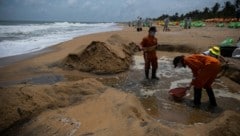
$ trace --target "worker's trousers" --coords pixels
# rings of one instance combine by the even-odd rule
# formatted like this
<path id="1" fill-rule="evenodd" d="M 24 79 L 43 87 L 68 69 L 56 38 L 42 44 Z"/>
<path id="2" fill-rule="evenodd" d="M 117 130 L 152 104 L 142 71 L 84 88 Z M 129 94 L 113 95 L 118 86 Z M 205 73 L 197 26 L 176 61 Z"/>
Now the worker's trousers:
<path id="1" fill-rule="evenodd" d="M 198 88 L 194 87 L 194 103 L 196 106 L 200 106 L 201 104 L 202 89 L 200 88 Z M 206 91 L 208 95 L 209 99 L 210 105 L 214 107 L 217 106 L 216 100 L 214 94 L 214 93 L 211 87 L 210 88 L 206 88 Z"/>

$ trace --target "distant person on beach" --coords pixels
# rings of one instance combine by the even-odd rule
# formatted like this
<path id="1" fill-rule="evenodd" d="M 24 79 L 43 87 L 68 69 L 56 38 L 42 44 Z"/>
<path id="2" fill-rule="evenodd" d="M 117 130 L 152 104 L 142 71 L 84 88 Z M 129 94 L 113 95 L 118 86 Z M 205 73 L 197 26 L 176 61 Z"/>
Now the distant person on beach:
<path id="1" fill-rule="evenodd" d="M 146 79 L 149 79 L 149 74 L 150 66 L 152 69 L 152 77 L 150 78 L 158 80 L 160 79 L 156 76 L 156 73 L 158 66 L 156 51 L 157 43 L 157 38 L 155 38 L 155 33 L 156 35 L 157 30 L 155 26 L 153 26 L 149 28 L 148 35 L 147 37 L 144 37 L 141 43 L 141 49 L 143 50 L 143 54 L 145 63 L 145 75 Z"/>
<path id="2" fill-rule="evenodd" d="M 170 31 L 169 26 L 168 28 L 169 22 L 170 22 L 169 17 L 166 17 L 164 20 L 164 26 L 163 31 Z"/>
<path id="3" fill-rule="evenodd" d="M 193 78 L 188 88 L 189 89 L 192 87 L 190 86 L 194 86 L 194 107 L 199 108 L 201 104 L 201 102 L 202 88 L 206 89 L 207 94 L 208 94 L 210 105 L 212 108 L 216 107 L 217 105 L 213 90 L 211 86 L 220 70 L 221 65 L 219 60 L 213 57 L 205 55 L 199 54 L 192 54 L 194 55 L 184 56 L 178 56 L 174 58 L 173 63 L 174 67 L 184 67 L 188 66 L 192 71 L 193 75 Z"/>
<path id="4" fill-rule="evenodd" d="M 187 29 L 188 25 L 187 27 L 188 21 L 188 20 L 185 16 L 183 23 L 184 21 L 184 29 Z"/>
<path id="5" fill-rule="evenodd" d="M 153 23 L 152 20 L 148 19 L 146 21 L 147 26 L 150 27 L 151 27 Z"/>
<path id="6" fill-rule="evenodd" d="M 149 27 L 152 27 L 153 25 L 153 21 L 151 20 L 149 20 Z"/>
<path id="7" fill-rule="evenodd" d="M 191 21 L 192 23 L 191 17 L 188 17 L 187 20 L 187 28 L 190 29 L 191 29 Z"/>
<path id="8" fill-rule="evenodd" d="M 132 26 L 132 22 L 130 20 L 128 23 L 129 28 L 130 27 Z"/>
<path id="9" fill-rule="evenodd" d="M 142 23 L 142 18 L 140 16 L 137 22 L 137 29 L 138 33 L 140 31 L 142 31 L 143 21 Z"/>

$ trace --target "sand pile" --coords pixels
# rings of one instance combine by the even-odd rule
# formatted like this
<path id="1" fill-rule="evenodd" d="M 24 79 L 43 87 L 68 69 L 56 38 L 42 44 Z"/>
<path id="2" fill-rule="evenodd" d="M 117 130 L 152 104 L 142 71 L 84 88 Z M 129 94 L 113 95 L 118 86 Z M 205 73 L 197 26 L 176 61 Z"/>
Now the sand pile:
<path id="1" fill-rule="evenodd" d="M 239 125 L 240 119 L 240 115 L 235 112 L 231 111 L 225 111 L 223 115 L 209 124 L 210 127 L 207 128 L 213 127 L 213 129 L 210 129 L 209 136 L 239 136 L 240 134 L 240 123 Z"/>
<path id="2" fill-rule="evenodd" d="M 134 136 L 166 135 L 171 136 L 178 135 L 178 133 L 152 120 L 146 113 L 137 97 L 114 89 L 109 87 L 105 92 L 96 97 L 90 98 L 83 103 L 69 107 L 45 112 L 33 119 L 28 123 L 23 126 L 19 129 L 20 134 L 24 135 L 28 135 L 41 136 L 42 134 L 47 135 L 67 135 L 90 136 L 125 136 L 129 135 Z"/>
<path id="3" fill-rule="evenodd" d="M 106 87 L 99 82 L 93 79 L 84 79 L 84 80 L 73 82 L 68 82 L 60 83 L 52 85 L 32 85 L 28 84 L 18 85 L 6 88 L 0 88 L 0 135 L 3 130 L 7 132 L 9 127 L 17 127 L 16 125 L 20 124 L 29 119 L 33 116 L 39 113 L 48 109 L 54 109 L 67 106 L 78 103 L 82 101 L 91 96 L 104 92 Z"/>
<path id="4" fill-rule="evenodd" d="M 97 74 L 110 74 L 122 72 L 128 70 L 130 65 L 132 61 L 132 56 L 134 52 L 138 50 L 136 45 L 134 43 L 130 43 L 126 40 L 117 35 L 113 35 L 105 42 L 98 41 L 94 41 L 88 45 L 86 49 L 81 52 L 77 54 L 69 54 L 63 63 L 65 68 L 72 70 L 78 70 L 86 72 L 89 72 Z"/>
<path id="5" fill-rule="evenodd" d="M 32 135 L 36 136 L 45 135 L 101 135 L 105 136 L 110 135 L 121 135 L 119 136 L 132 135 L 142 136 L 149 135 L 177 135 L 177 132 L 153 120 L 146 112 L 137 97 L 132 94 L 119 91 L 113 88 L 104 86 L 99 82 L 93 79 L 85 79 L 77 82 L 60 83 L 52 86 L 33 85 L 23 86 L 19 91 L 19 86 L 15 88 L 13 87 L 8 90 L 1 91 L 1 102 L 5 103 L 1 109 L 0 123 L 2 132 L 0 130 L 0 134 L 7 135 Z M 4 99 L 7 95 L 11 100 Z M 34 114 L 38 114 L 38 116 L 33 116 Z M 25 118 L 26 122 L 23 122 Z"/>
<path id="6" fill-rule="evenodd" d="M 232 111 L 225 111 L 225 112 L 211 122 L 207 123 L 208 124 L 200 123 L 194 124 L 183 129 L 179 130 L 183 135 L 188 136 L 198 135 L 199 136 L 239 136 L 240 134 L 240 124 L 239 126 L 240 117 L 239 113 Z"/>
<path id="7" fill-rule="evenodd" d="M 226 111 L 220 116 L 211 122 L 205 124 L 203 123 L 188 125 L 180 125 L 176 128 L 159 123 L 147 114 L 138 98 L 132 94 L 123 92 L 113 88 L 102 85 L 101 83 L 93 79 L 89 78 L 75 82 L 69 82 L 59 83 L 52 86 L 34 85 L 26 85 L 19 90 L 19 86 L 1 90 L 1 103 L 5 102 L 5 105 L 1 105 L 0 120 L 1 129 L 0 134 L 5 135 L 32 135 L 36 136 L 45 135 L 81 135 L 79 136 L 96 135 L 100 136 L 115 135 L 123 136 L 127 135 L 148 136 L 156 136 L 160 135 L 165 136 L 169 136 L 182 135 L 187 136 L 196 135 L 203 136 L 207 135 L 214 136 L 216 135 L 221 136 L 236 136 L 240 134 L 240 124 L 239 126 L 240 114 L 233 111 Z M 6 99 L 10 97 L 11 101 Z"/>

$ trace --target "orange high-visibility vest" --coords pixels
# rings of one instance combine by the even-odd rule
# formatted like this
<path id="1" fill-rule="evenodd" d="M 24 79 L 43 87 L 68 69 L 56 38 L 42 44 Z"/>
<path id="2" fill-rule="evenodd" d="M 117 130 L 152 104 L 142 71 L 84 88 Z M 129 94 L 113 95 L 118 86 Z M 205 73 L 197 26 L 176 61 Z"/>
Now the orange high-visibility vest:
<path id="1" fill-rule="evenodd" d="M 211 87 L 211 85 L 216 77 L 220 70 L 220 61 L 217 59 L 213 57 L 209 56 L 207 56 L 199 54 L 195 54 L 188 56 L 184 57 L 184 62 L 192 71 L 194 78 L 192 81 L 192 85 L 193 85 L 198 88 L 200 88 L 205 87 L 203 88 Z"/>

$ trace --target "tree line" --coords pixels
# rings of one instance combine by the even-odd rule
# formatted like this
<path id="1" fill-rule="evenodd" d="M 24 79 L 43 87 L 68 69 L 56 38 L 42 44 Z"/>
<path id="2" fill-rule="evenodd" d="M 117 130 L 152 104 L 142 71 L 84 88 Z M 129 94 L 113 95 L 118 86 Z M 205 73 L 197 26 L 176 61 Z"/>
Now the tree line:
<path id="1" fill-rule="evenodd" d="M 240 0 L 234 0 L 236 1 L 232 3 L 229 1 L 225 2 L 225 4 L 222 8 L 221 5 L 219 3 L 215 3 L 215 5 L 214 6 L 210 8 L 206 7 L 203 10 L 203 11 L 196 10 L 188 12 L 189 13 L 179 15 L 179 13 L 177 12 L 173 15 L 171 16 L 167 14 L 163 14 L 163 15 L 157 18 L 152 19 L 155 20 L 162 20 L 168 17 L 173 21 L 178 21 L 182 20 L 186 17 L 190 17 L 194 20 L 203 20 L 211 18 L 235 18 L 236 16 L 236 10 L 240 8 Z"/>

